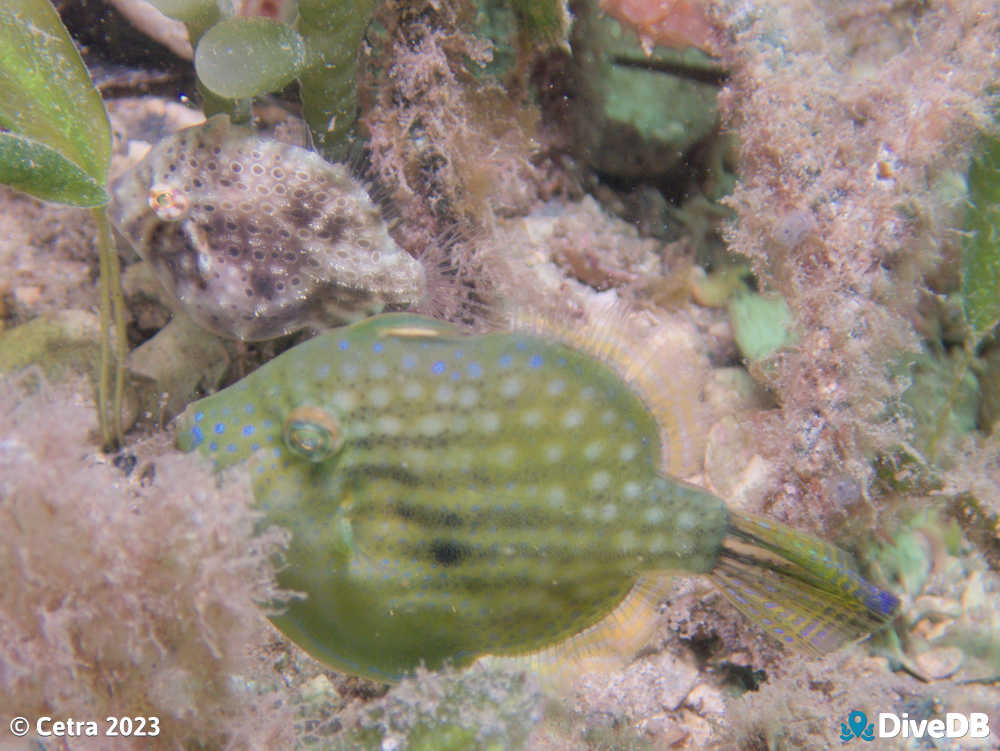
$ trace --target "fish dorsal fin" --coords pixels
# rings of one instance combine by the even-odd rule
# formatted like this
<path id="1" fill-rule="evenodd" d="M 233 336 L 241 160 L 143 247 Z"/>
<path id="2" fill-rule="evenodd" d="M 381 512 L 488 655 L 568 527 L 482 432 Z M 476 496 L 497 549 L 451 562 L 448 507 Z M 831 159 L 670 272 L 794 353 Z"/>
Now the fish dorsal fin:
<path id="1" fill-rule="evenodd" d="M 370 330 L 375 338 L 425 339 L 452 338 L 461 336 L 465 333 L 458 327 L 453 324 L 419 315 L 407 313 L 387 313 L 369 318 L 354 325 L 355 333 L 366 329 Z"/>
<path id="2" fill-rule="evenodd" d="M 543 337 L 552 338 L 600 360 L 626 382 L 652 413 L 659 427 L 662 450 L 662 471 L 671 477 L 686 477 L 700 470 L 703 458 L 707 423 L 702 392 L 704 369 L 692 351 L 684 352 L 670 346 L 670 342 L 656 339 L 656 331 L 642 332 L 634 321 L 635 315 L 621 304 L 611 304 L 588 322 L 560 322 L 535 313 L 518 311 L 512 315 L 513 329 Z"/>
<path id="3" fill-rule="evenodd" d="M 481 662 L 510 665 L 530 669 L 544 675 L 563 677 L 568 673 L 607 672 L 619 669 L 627 665 L 652 637 L 659 621 L 659 605 L 670 591 L 672 584 L 671 576 L 664 572 L 648 572 L 639 576 L 632 588 L 617 606 L 600 621 L 554 645 L 527 654 L 515 656 L 487 656 L 480 658 Z"/>

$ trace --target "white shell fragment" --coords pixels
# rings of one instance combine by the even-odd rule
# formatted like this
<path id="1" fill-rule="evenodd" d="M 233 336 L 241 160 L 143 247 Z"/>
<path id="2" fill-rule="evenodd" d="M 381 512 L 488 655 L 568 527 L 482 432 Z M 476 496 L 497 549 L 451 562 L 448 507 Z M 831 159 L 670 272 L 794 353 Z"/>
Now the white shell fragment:
<path id="1" fill-rule="evenodd" d="M 377 206 L 343 165 L 329 163 L 311 151 L 258 136 L 220 114 L 201 125 L 183 130 L 155 145 L 142 162 L 113 182 L 111 219 L 143 259 L 150 262 L 164 287 L 198 323 L 220 334 L 244 340 L 268 339 L 306 327 L 337 325 L 390 308 L 405 308 L 417 302 L 426 290 L 424 268 L 393 241 Z"/>

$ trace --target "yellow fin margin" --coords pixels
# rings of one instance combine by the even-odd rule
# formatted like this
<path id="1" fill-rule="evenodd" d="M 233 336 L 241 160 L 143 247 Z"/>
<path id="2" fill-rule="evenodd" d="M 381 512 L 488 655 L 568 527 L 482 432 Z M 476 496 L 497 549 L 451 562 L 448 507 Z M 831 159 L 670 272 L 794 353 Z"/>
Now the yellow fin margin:
<path id="1" fill-rule="evenodd" d="M 641 575 L 623 600 L 602 620 L 554 645 L 534 652 L 516 656 L 502 656 L 488 655 L 480 658 L 479 663 L 500 664 L 529 669 L 544 676 L 563 677 L 568 673 L 607 672 L 619 669 L 628 664 L 653 636 L 659 621 L 659 605 L 671 590 L 672 582 L 671 576 L 663 572 L 648 572 Z"/>

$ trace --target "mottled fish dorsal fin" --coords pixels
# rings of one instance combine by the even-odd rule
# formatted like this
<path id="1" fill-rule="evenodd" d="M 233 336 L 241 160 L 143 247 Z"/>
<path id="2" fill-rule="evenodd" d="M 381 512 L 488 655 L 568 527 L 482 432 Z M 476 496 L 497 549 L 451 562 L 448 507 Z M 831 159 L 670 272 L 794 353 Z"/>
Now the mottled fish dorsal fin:
<path id="1" fill-rule="evenodd" d="M 562 676 L 568 671 L 575 674 L 590 672 L 609 672 L 626 666 L 652 637 L 659 621 L 659 606 L 672 588 L 672 576 L 663 572 L 648 572 L 641 575 L 623 600 L 602 620 L 554 645 L 523 655 L 509 657 L 491 655 L 481 658 L 482 662 L 509 664 L 551 675 Z"/>
<path id="2" fill-rule="evenodd" d="M 670 346 L 670 342 L 657 340 L 654 331 L 640 332 L 633 315 L 623 304 L 612 304 L 589 322 L 559 322 L 531 312 L 515 311 L 512 316 L 513 329 L 542 337 L 551 338 L 577 349 L 603 362 L 628 384 L 654 416 L 658 425 L 663 453 L 662 472 L 675 477 L 685 477 L 699 471 L 704 453 L 705 433 L 704 405 L 701 395 L 704 369 L 693 352 L 684 352 Z"/>
<path id="3" fill-rule="evenodd" d="M 209 117 L 202 125 L 193 127 L 200 128 L 200 133 L 205 136 L 209 136 L 213 139 L 221 141 L 227 136 L 234 127 L 229 115 L 225 113 L 219 113 Z M 242 129 L 248 135 L 253 132 L 248 129 Z"/>

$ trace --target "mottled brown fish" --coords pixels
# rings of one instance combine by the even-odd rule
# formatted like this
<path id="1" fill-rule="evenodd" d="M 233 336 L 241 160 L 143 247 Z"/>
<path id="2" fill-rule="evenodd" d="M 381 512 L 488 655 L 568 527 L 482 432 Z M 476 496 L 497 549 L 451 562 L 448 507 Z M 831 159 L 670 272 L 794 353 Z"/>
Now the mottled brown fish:
<path id="1" fill-rule="evenodd" d="M 545 659 L 618 653 L 649 631 L 669 571 L 707 574 L 737 607 L 781 641 L 821 654 L 877 628 L 893 616 L 898 600 L 864 579 L 849 556 L 819 538 L 729 510 L 718 496 L 662 474 L 660 427 L 672 425 L 669 400 L 647 398 L 599 354 L 616 350 L 606 339 L 579 337 L 571 347 L 547 329 L 470 336 L 430 318 L 388 314 L 319 336 L 286 352 L 235 385 L 192 405 L 178 421 L 180 448 L 200 450 L 222 468 L 247 461 L 253 474 L 255 495 L 266 521 L 291 529 L 292 539 L 279 576 L 280 585 L 309 595 L 273 620 L 312 655 L 342 670 L 383 679 L 396 679 L 420 665 L 466 664 L 481 656 L 534 654 Z"/>
<path id="2" fill-rule="evenodd" d="M 423 297 L 426 284 L 422 265 L 393 242 L 378 207 L 343 165 L 329 163 L 313 152 L 254 134 L 251 130 L 232 125 L 226 115 L 218 115 L 199 126 L 185 129 L 155 145 L 141 163 L 113 182 L 111 219 L 141 257 L 150 262 L 163 286 L 180 307 L 200 324 L 224 336 L 247 340 L 267 339 L 309 326 L 323 327 L 352 321 L 384 310 L 408 308 Z"/>

